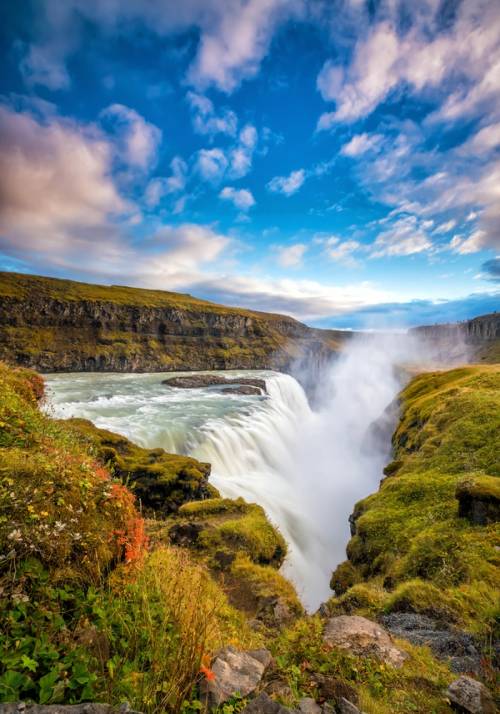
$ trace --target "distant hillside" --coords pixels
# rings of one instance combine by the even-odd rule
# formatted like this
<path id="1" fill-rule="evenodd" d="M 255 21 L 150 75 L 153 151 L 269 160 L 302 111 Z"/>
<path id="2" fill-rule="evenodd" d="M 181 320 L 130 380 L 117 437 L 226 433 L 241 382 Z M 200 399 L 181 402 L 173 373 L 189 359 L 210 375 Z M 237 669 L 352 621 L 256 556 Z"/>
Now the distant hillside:
<path id="1" fill-rule="evenodd" d="M 306 360 L 318 366 L 334 354 L 350 333 L 312 329 L 288 316 L 227 307 L 195 298 L 188 294 L 115 286 L 103 286 L 58 279 L 4 272 L 0 274 L 0 359 L 46 372 L 59 371 L 165 371 L 180 370 L 273 368 L 287 371 L 295 364 Z"/>
<path id="2" fill-rule="evenodd" d="M 500 313 L 494 313 L 481 316 L 462 322 L 432 325 L 413 328 L 410 333 L 418 336 L 428 344 L 429 348 L 436 352 L 438 357 L 449 356 L 466 361 L 479 361 L 491 363 L 500 363 Z"/>

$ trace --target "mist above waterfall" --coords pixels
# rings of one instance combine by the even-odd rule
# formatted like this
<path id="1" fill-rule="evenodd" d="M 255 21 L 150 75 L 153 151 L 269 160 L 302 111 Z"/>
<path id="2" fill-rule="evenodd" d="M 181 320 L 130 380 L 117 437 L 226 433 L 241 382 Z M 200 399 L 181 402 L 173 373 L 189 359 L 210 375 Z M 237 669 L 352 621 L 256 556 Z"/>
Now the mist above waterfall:
<path id="1" fill-rule="evenodd" d="M 312 611 L 330 595 L 329 582 L 332 570 L 345 558 L 345 547 L 349 538 L 348 517 L 357 501 L 378 489 L 384 464 L 390 459 L 390 438 L 395 414 L 385 412 L 401 387 L 401 370 L 395 367 L 403 362 L 421 362 L 422 357 L 414 337 L 406 335 L 365 335 L 352 338 L 335 362 L 319 371 L 315 368 L 316 398 L 312 409 L 298 380 L 291 376 L 272 372 L 251 372 L 266 379 L 269 397 L 229 395 L 213 389 L 182 390 L 161 385 L 161 374 L 99 374 L 51 375 L 48 380 L 52 409 L 58 417 L 78 416 L 91 419 L 97 426 L 113 430 L 147 447 L 163 447 L 171 451 L 189 454 L 212 464 L 212 482 L 225 497 L 240 497 L 263 506 L 272 522 L 280 529 L 289 545 L 289 552 L 282 570 L 294 583 L 306 607 Z M 384 427 L 373 429 L 375 423 Z"/>

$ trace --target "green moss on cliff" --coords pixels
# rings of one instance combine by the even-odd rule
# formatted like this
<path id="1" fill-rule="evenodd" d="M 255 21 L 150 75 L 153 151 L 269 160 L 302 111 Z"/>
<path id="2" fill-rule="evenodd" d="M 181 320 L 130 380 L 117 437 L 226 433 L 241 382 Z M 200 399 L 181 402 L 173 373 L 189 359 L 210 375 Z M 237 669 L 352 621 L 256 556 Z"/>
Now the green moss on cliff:
<path id="1" fill-rule="evenodd" d="M 367 606 L 372 614 L 395 609 L 446 615 L 461 626 L 484 635 L 491 633 L 497 601 L 500 532 L 497 524 L 475 525 L 459 515 L 457 488 L 469 488 L 498 499 L 500 436 L 500 366 L 474 367 L 424 374 L 415 378 L 401 394 L 401 419 L 393 438 L 395 456 L 398 466 L 382 483 L 379 491 L 358 503 L 355 509 L 356 534 L 350 541 L 347 553 L 356 574 L 350 576 L 365 581 L 365 587 L 373 589 L 373 602 Z M 344 606 L 352 613 L 352 598 L 360 586 L 356 585 L 330 604 L 338 611 Z M 332 579 L 340 577 L 346 566 L 342 564 Z M 366 609 L 368 595 L 359 607 Z"/>
<path id="2" fill-rule="evenodd" d="M 140 501 L 145 513 L 167 514 L 177 510 L 182 503 L 195 498 L 205 498 L 215 491 L 208 483 L 210 472 L 210 465 L 189 457 L 166 453 L 162 448 L 150 449 L 142 448 L 120 435 L 96 427 L 89 421 L 81 419 L 72 419 L 65 422 L 101 463 L 112 469 L 113 473 L 127 485 Z"/>

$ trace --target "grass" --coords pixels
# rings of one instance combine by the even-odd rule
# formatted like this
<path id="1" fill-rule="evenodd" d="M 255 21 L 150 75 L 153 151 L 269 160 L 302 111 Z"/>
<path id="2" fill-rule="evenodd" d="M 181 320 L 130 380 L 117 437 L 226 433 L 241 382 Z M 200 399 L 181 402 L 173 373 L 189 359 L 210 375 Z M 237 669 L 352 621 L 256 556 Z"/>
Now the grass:
<path id="1" fill-rule="evenodd" d="M 340 581 L 340 597 L 332 599 L 331 605 L 337 612 L 344 607 L 354 612 L 358 609 L 352 605 L 361 589 L 366 597 L 360 599 L 358 608 L 373 615 L 393 610 L 415 611 L 449 618 L 459 626 L 485 638 L 490 637 L 495 627 L 497 599 L 500 534 L 497 522 L 478 527 L 459 515 L 458 494 L 465 489 L 498 502 L 500 467 L 500 366 L 472 366 L 443 372 L 427 373 L 414 378 L 401 395 L 401 419 L 393 437 L 394 461 L 378 491 L 356 505 L 356 533 L 348 545 L 349 565 L 342 564 L 333 575 L 332 582 Z"/>

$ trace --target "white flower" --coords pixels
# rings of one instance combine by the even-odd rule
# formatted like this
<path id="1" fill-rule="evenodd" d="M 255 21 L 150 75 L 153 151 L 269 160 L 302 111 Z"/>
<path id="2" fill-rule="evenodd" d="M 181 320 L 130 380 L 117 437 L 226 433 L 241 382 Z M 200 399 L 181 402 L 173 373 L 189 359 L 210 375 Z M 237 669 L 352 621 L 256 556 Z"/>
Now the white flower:
<path id="1" fill-rule="evenodd" d="M 19 529 L 15 529 L 8 535 L 8 539 L 16 541 L 21 541 L 22 539 L 22 533 Z"/>

